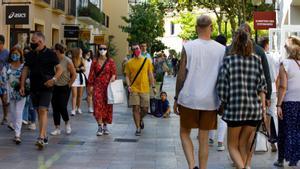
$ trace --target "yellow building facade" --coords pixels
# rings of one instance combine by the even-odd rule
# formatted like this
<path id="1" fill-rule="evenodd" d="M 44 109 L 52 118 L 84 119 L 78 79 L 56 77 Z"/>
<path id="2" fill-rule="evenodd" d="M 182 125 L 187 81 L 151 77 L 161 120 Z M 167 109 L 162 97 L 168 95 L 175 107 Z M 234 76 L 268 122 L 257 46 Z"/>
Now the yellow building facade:
<path id="1" fill-rule="evenodd" d="M 128 16 L 129 11 L 129 7 L 128 0 L 103 0 L 103 8 L 102 6 L 103 11 L 109 18 L 109 22 L 108 27 L 103 32 L 107 35 L 106 38 L 110 37 L 108 36 L 113 36 L 113 38 L 112 43 L 116 45 L 117 54 L 114 58 L 116 62 L 118 70 L 118 73 L 121 74 L 122 66 L 122 62 L 125 57 L 128 53 L 128 41 L 127 43 L 128 34 L 123 32 L 120 28 L 121 25 L 125 25 L 126 23 L 120 18 L 123 16 Z"/>
<path id="2" fill-rule="evenodd" d="M 22 47 L 29 43 L 30 37 L 30 33 L 36 31 L 40 31 L 44 33 L 46 38 L 46 45 L 49 47 L 56 43 L 64 43 L 67 41 L 64 37 L 64 25 L 75 24 L 76 14 L 76 5 L 75 7 L 72 0 L 30 0 L 32 1 L 24 0 L 7 0 L 0 4 L 0 34 L 4 35 L 6 39 L 6 47 L 9 48 L 15 45 L 19 45 Z M 11 25 L 6 24 L 7 16 L 13 13 L 7 13 L 7 10 L 12 6 L 28 6 L 29 10 L 28 17 L 28 24 L 21 24 Z"/>
<path id="3" fill-rule="evenodd" d="M 4 3 L 0 3 L 0 34 L 4 35 L 6 39 L 5 47 L 10 48 L 16 45 L 23 47 L 27 45 L 30 41 L 30 34 L 35 31 L 40 31 L 45 34 L 47 47 L 51 47 L 56 43 L 61 43 L 66 44 L 68 48 L 80 46 L 80 43 L 87 44 L 91 50 L 97 50 L 97 45 L 94 40 L 96 36 L 104 35 L 104 42 L 107 44 L 110 38 L 115 47 L 117 52 L 116 56 L 112 56 L 116 62 L 119 74 L 121 71 L 121 64 L 128 51 L 128 41 L 127 43 L 128 34 L 123 32 L 119 26 L 127 24 L 120 18 L 123 16 L 128 16 L 129 10 L 128 0 L 3 0 Z M 28 6 L 29 10 L 28 15 L 28 23 L 22 24 L 18 23 L 18 14 L 16 16 L 17 21 L 12 21 L 18 24 L 6 24 L 7 17 L 13 12 L 18 13 L 14 11 L 7 13 L 7 9 L 15 6 L 20 7 Z M 77 33 L 79 34 L 77 38 L 65 36 L 66 29 L 74 29 L 74 27 L 78 29 Z M 89 31 L 88 37 L 85 36 L 85 39 L 79 35 L 83 31 Z M 97 19 L 100 13 L 102 16 L 102 20 Z M 71 34 L 75 32 L 76 35 L 76 30 L 70 30 Z"/>

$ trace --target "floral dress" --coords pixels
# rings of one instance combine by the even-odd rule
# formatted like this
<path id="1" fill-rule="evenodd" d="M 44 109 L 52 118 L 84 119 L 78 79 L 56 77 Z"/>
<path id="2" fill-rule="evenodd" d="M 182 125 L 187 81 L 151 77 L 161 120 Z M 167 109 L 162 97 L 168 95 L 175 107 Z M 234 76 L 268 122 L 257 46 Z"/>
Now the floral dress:
<path id="1" fill-rule="evenodd" d="M 11 65 L 9 65 L 9 67 L 7 71 L 7 75 L 8 89 L 9 95 L 11 100 L 14 100 L 19 101 L 24 98 L 24 97 L 20 95 L 19 91 L 20 87 L 20 80 L 21 74 L 24 66 L 23 64 L 19 66 L 20 67 L 16 69 L 11 67 Z M 26 80 L 26 88 L 28 88 L 29 87 L 28 80 Z"/>
<path id="2" fill-rule="evenodd" d="M 94 88 L 93 89 L 93 96 L 94 116 L 95 118 L 98 122 L 101 118 L 103 122 L 107 124 L 111 124 L 112 122 L 113 105 L 108 104 L 107 101 L 107 90 L 110 80 L 114 74 L 115 76 L 116 74 L 116 67 L 115 63 L 112 59 L 108 59 L 108 60 L 103 70 L 100 75 L 96 76 L 101 69 L 102 65 L 98 64 L 96 60 L 92 62 L 92 63 L 88 80 L 89 85 Z"/>
<path id="3" fill-rule="evenodd" d="M 6 86 L 7 82 L 6 72 L 7 70 L 7 66 L 3 66 L 2 69 L 2 71 L 0 71 L 0 96 L 2 96 L 2 95 L 7 93 L 7 84 Z"/>

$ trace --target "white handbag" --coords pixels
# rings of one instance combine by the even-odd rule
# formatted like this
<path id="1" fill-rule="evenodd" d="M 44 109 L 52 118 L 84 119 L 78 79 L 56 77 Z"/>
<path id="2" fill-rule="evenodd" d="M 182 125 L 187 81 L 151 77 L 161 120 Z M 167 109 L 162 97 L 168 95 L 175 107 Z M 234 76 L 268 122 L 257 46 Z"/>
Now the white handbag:
<path id="1" fill-rule="evenodd" d="M 255 152 L 259 152 L 260 153 L 264 152 L 268 152 L 268 142 L 267 138 L 263 133 L 259 132 L 257 132 L 257 134 L 255 146 Z"/>
<path id="2" fill-rule="evenodd" d="M 107 90 L 108 104 L 121 104 L 125 103 L 126 97 L 126 95 L 123 84 L 123 80 L 115 80 L 114 82 L 110 83 Z"/>

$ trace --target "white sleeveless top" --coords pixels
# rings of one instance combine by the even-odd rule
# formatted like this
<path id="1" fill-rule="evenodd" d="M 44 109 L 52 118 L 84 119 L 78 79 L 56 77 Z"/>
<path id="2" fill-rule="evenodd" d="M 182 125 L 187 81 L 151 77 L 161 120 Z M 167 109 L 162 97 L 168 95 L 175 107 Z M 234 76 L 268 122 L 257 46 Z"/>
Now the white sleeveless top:
<path id="1" fill-rule="evenodd" d="M 295 61 L 296 60 L 288 59 L 284 59 L 282 62 L 288 77 L 287 85 L 287 89 L 286 94 L 284 98 L 284 101 L 300 101 L 300 68 Z M 300 61 L 297 62 L 300 64 Z"/>
<path id="2" fill-rule="evenodd" d="M 224 46 L 213 40 L 208 40 L 196 39 L 185 44 L 184 47 L 187 57 L 187 63 L 186 68 L 188 71 L 184 85 L 178 96 L 178 104 L 191 109 L 202 110 L 215 110 L 220 106 L 220 102 L 217 96 L 216 89 L 216 84 L 219 70 L 221 66 L 225 52 L 225 46 Z"/>

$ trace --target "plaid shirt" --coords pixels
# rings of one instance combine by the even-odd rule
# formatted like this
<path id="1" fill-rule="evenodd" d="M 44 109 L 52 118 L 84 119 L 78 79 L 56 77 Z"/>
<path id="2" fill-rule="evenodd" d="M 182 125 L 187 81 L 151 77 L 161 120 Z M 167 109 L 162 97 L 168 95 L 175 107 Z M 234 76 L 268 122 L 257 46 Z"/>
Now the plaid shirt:
<path id="1" fill-rule="evenodd" d="M 261 60 L 258 56 L 254 55 L 247 57 L 234 55 L 224 57 L 223 64 L 220 71 L 218 79 L 217 86 L 218 95 L 224 105 L 224 110 L 223 119 L 226 121 L 235 121 L 258 120 L 262 120 L 262 108 L 259 93 L 263 91 L 266 92 L 266 82 L 262 67 Z"/>

